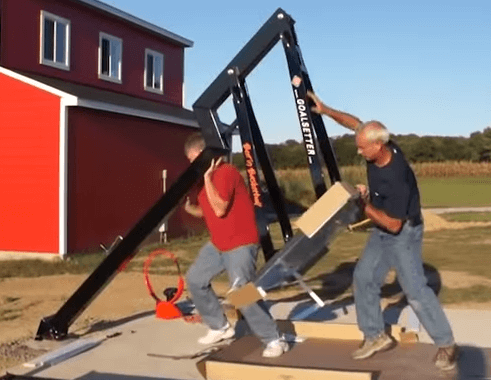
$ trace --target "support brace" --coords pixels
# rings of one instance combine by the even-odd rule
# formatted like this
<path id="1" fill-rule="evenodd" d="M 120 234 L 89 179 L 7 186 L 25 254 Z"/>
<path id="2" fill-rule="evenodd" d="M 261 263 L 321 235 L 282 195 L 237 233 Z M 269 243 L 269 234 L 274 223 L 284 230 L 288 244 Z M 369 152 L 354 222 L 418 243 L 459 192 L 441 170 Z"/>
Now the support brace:
<path id="1" fill-rule="evenodd" d="M 117 273 L 119 268 L 136 255 L 136 249 L 143 241 L 180 202 L 180 201 L 191 188 L 204 174 L 211 164 L 211 160 L 219 156 L 227 154 L 228 150 L 207 147 L 160 199 L 108 254 L 104 260 L 54 315 L 43 318 L 39 326 L 35 339 L 40 340 L 45 338 L 59 340 L 64 338 L 67 334 L 69 327 L 73 322 L 88 306 L 92 301 L 109 283 Z"/>

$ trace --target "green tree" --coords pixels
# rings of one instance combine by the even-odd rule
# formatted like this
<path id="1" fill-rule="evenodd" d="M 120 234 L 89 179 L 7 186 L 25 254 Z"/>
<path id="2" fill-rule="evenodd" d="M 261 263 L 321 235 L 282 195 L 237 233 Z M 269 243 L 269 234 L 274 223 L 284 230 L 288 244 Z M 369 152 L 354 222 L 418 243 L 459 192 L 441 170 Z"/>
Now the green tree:
<path id="1" fill-rule="evenodd" d="M 441 152 L 439 152 L 436 143 L 432 137 L 425 136 L 421 137 L 413 147 L 412 157 L 415 162 L 419 162 L 436 161 L 441 160 L 442 156 Z"/>
<path id="2" fill-rule="evenodd" d="M 359 160 L 357 158 L 357 149 L 354 134 L 346 134 L 342 136 L 333 139 L 332 145 L 336 155 L 337 161 L 339 166 L 345 166 L 357 164 Z"/>

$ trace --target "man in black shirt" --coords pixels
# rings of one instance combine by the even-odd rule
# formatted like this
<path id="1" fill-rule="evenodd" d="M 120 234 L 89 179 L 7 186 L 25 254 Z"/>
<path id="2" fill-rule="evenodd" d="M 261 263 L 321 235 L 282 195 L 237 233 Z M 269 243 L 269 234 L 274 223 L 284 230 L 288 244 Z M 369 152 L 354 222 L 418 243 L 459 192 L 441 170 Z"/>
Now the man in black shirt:
<path id="1" fill-rule="evenodd" d="M 354 271 L 353 284 L 358 324 L 365 338 L 362 346 L 351 355 L 355 359 L 365 359 L 380 351 L 390 348 L 394 341 L 384 332 L 384 322 L 380 304 L 380 290 L 390 269 L 395 268 L 399 282 L 411 306 L 428 333 L 438 347 L 434 362 L 437 367 L 444 370 L 451 370 L 456 366 L 457 350 L 450 325 L 434 292 L 429 288 L 423 271 L 422 250 L 423 222 L 421 216 L 419 193 L 416 180 L 412 170 L 398 146 L 390 140 L 390 134 L 383 124 L 377 121 L 362 122 L 354 116 L 328 107 L 315 95 L 309 91 L 308 95 L 316 105 L 311 109 L 317 113 L 326 115 L 345 127 L 355 131 L 358 151 L 367 161 L 368 188 L 364 185 L 356 185 L 364 201 L 364 211 L 367 217 L 371 219 L 375 226 Z"/>

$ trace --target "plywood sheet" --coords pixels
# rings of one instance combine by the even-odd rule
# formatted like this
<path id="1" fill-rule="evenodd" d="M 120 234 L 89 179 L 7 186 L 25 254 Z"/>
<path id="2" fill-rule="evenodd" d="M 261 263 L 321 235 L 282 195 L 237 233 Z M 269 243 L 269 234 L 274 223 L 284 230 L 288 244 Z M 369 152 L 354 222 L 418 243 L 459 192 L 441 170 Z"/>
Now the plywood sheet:
<path id="1" fill-rule="evenodd" d="M 432 359 L 436 353 L 437 349 L 434 345 L 421 343 L 411 344 L 399 344 L 394 348 L 388 351 L 378 353 L 366 360 L 351 360 L 351 353 L 359 347 L 360 341 L 344 340 L 320 339 L 310 338 L 303 342 L 295 344 L 290 351 L 277 358 L 263 358 L 261 355 L 263 348 L 258 339 L 249 335 L 234 342 L 228 347 L 204 359 L 200 363 L 203 375 L 209 380 L 222 380 L 248 379 L 259 380 L 282 379 L 288 378 L 292 380 L 303 379 L 319 379 L 323 370 L 325 379 L 429 380 L 462 375 L 468 376 L 477 374 L 484 378 L 488 375 L 490 355 L 489 350 L 480 350 L 476 353 L 476 349 L 465 347 L 454 372 L 441 372 L 434 365 Z"/>

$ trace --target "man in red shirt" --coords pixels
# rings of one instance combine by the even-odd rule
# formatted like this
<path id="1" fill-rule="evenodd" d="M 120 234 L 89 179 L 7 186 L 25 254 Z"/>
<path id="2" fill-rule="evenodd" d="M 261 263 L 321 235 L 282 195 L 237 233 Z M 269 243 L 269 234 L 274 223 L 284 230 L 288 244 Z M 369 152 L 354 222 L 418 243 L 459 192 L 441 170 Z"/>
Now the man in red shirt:
<path id="1" fill-rule="evenodd" d="M 187 272 L 187 286 L 192 296 L 194 303 L 204 322 L 209 328 L 208 334 L 198 340 L 201 344 L 211 344 L 235 336 L 235 329 L 228 322 L 218 299 L 211 286 L 212 279 L 226 270 L 232 288 L 240 287 L 251 281 L 255 277 L 259 238 L 256 224 L 254 208 L 249 192 L 239 171 L 231 164 L 222 162 L 221 158 L 213 161 L 204 175 L 204 184 L 198 194 L 198 205 L 192 205 L 188 199 L 185 204 L 185 210 L 193 216 L 204 218 L 211 237 L 210 241 L 202 247 L 196 260 Z M 276 323 L 268 311 L 263 301 L 242 308 L 241 312 L 252 331 L 262 342 L 265 346 L 263 357 L 277 357 L 288 350 L 288 345 L 279 333 Z M 188 159 L 193 162 L 205 147 L 205 143 L 201 133 L 191 135 L 187 140 L 184 149 Z"/>

